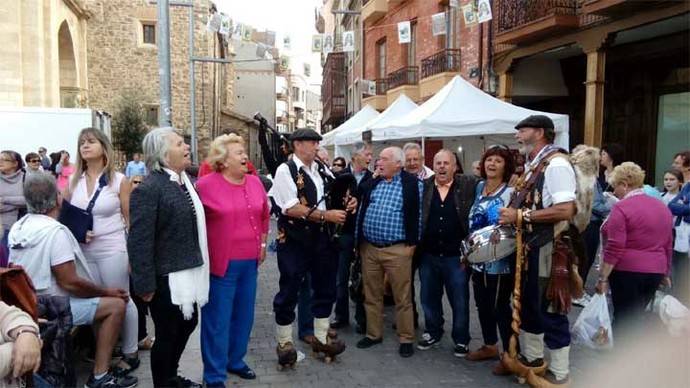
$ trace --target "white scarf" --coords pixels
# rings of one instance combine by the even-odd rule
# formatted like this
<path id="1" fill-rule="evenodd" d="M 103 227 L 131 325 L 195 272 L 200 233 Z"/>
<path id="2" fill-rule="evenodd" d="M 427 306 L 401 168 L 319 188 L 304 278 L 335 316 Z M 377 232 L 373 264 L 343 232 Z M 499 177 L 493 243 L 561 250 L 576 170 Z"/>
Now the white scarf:
<path id="1" fill-rule="evenodd" d="M 179 175 L 175 172 L 166 168 L 165 170 L 170 176 L 170 180 L 179 184 L 180 180 L 186 187 L 192 200 L 196 214 L 198 241 L 203 260 L 203 265 L 201 266 L 170 273 L 169 276 L 169 284 L 172 303 L 179 306 L 186 320 L 191 319 L 194 311 L 195 302 L 200 308 L 206 304 L 208 300 L 209 290 L 209 260 L 205 216 L 204 209 L 202 203 L 195 190 L 193 185 L 184 171 Z"/>

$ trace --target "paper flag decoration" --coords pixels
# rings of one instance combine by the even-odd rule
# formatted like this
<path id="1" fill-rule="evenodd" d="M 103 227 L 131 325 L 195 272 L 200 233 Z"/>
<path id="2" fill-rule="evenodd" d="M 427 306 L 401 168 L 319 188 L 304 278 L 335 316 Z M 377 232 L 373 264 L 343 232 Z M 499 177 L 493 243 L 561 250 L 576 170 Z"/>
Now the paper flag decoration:
<path id="1" fill-rule="evenodd" d="M 208 17 L 207 26 L 207 31 L 212 32 L 219 32 L 221 24 L 222 19 L 220 14 L 218 13 L 213 13 Z"/>
<path id="2" fill-rule="evenodd" d="M 320 35 L 313 35 L 312 38 L 312 52 L 319 53 L 323 51 L 323 35 L 318 34 Z"/>
<path id="3" fill-rule="evenodd" d="M 232 28 L 231 20 L 229 16 L 224 14 L 221 14 L 221 23 L 219 29 L 219 33 L 220 33 L 226 36 L 229 36 Z"/>
<path id="4" fill-rule="evenodd" d="M 432 15 L 432 36 L 444 35 L 447 33 L 446 28 L 446 17 L 445 12 L 443 12 Z"/>
<path id="5" fill-rule="evenodd" d="M 492 20 L 492 15 L 491 6 L 489 0 L 478 0 L 477 22 L 482 23 Z"/>
<path id="6" fill-rule="evenodd" d="M 457 8 L 459 7 L 459 0 L 450 0 L 449 3 L 450 7 Z"/>
<path id="7" fill-rule="evenodd" d="M 324 34 L 323 37 L 323 44 L 322 49 L 323 47 L 323 53 L 326 54 L 333 52 L 334 46 L 334 38 L 333 34 Z"/>
<path id="8" fill-rule="evenodd" d="M 351 52 L 355 51 L 355 40 L 354 31 L 345 31 L 342 36 L 343 40 L 343 52 Z"/>
<path id="9" fill-rule="evenodd" d="M 290 37 L 291 36 L 287 35 L 283 37 L 283 48 L 287 50 L 290 50 L 290 46 L 291 46 L 290 42 Z"/>
<path id="10" fill-rule="evenodd" d="M 398 33 L 399 43 L 401 44 L 410 43 L 411 41 L 411 28 L 410 21 L 404 21 L 398 23 Z"/>
<path id="11" fill-rule="evenodd" d="M 475 11 L 474 7 L 472 3 L 465 5 L 461 7 L 461 10 L 463 15 L 465 26 L 468 27 L 477 24 L 477 20 Z"/>

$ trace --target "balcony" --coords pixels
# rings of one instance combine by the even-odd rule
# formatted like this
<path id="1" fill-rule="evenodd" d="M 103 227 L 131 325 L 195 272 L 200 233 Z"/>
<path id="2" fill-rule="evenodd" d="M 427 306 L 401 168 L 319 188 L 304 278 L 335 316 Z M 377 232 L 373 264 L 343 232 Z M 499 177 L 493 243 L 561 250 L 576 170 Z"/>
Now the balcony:
<path id="1" fill-rule="evenodd" d="M 323 106 L 323 125 L 328 125 L 335 127 L 344 122 L 346 111 L 346 95 L 347 75 L 345 67 L 345 53 L 340 52 L 328 54 L 323 70 L 323 78 L 321 90 Z"/>
<path id="2" fill-rule="evenodd" d="M 419 82 L 419 98 L 423 100 L 433 95 L 452 79 L 455 75 L 459 74 L 461 66 L 461 58 L 460 49 L 446 49 L 426 58 L 421 61 L 421 79 Z"/>
<path id="3" fill-rule="evenodd" d="M 494 14 L 496 23 L 495 44 L 519 44 L 532 42 L 546 36 L 574 29 L 579 26 L 577 11 L 577 0 L 536 0 L 530 1 L 496 0 Z"/>
<path id="4" fill-rule="evenodd" d="M 388 0 L 364 0 L 362 8 L 362 14 L 363 22 L 370 25 L 374 23 L 383 17 L 388 11 Z"/>
<path id="5" fill-rule="evenodd" d="M 612 17 L 620 16 L 638 11 L 644 9 L 650 9 L 659 6 L 681 4 L 686 0 L 649 0 L 645 1 L 633 0 L 580 0 L 581 6 L 584 13 L 594 14 L 599 16 Z"/>
<path id="6" fill-rule="evenodd" d="M 409 67 L 404 67 L 389 74 L 387 78 L 387 84 L 388 88 L 387 93 L 387 104 L 389 105 L 394 101 L 395 101 L 400 94 L 406 94 L 411 99 L 416 101 L 419 100 L 419 78 L 418 74 L 420 69 L 416 66 L 407 66 Z"/>
<path id="7" fill-rule="evenodd" d="M 362 103 L 363 106 L 369 104 L 375 109 L 381 111 L 386 109 L 388 105 L 386 93 L 388 89 L 387 84 L 387 79 L 376 79 L 374 81 L 376 85 L 376 94 L 363 98 Z"/>

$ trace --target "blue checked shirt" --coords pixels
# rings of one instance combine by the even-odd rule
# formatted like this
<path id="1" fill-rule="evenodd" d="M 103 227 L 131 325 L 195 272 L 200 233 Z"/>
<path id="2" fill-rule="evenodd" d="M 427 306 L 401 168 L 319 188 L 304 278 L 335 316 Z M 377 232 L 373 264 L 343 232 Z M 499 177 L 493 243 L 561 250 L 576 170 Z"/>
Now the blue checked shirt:
<path id="1" fill-rule="evenodd" d="M 403 208 L 403 191 L 401 174 L 397 173 L 390 182 L 383 180 L 377 184 L 371 193 L 370 198 L 370 202 L 363 219 L 363 234 L 365 239 L 370 242 L 377 244 L 385 244 L 406 240 L 405 234 Z M 418 180 L 419 198 L 419 231 L 421 235 L 423 183 Z"/>

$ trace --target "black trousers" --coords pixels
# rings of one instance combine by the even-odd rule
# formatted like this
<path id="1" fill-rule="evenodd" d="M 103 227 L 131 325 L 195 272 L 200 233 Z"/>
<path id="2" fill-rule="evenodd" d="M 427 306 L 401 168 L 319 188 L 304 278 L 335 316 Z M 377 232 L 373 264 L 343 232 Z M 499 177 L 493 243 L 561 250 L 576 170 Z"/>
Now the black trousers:
<path id="1" fill-rule="evenodd" d="M 484 344 L 489 345 L 495 345 L 499 341 L 496 332 L 497 327 L 500 335 L 502 344 L 504 351 L 508 351 L 509 339 L 511 335 L 512 311 L 511 304 L 511 297 L 514 285 L 514 275 L 510 274 L 504 274 L 498 275 L 475 271 L 472 275 L 472 279 L 475 302 L 477 308 Z"/>
<path id="2" fill-rule="evenodd" d="M 658 287 L 663 279 L 664 275 L 660 274 L 619 271 L 613 270 L 608 278 L 611 292 L 611 297 L 614 311 L 612 324 L 614 335 L 618 338 L 623 337 L 632 331 L 642 330 L 652 322 L 649 319 L 655 315 L 645 313 L 645 308 L 653 298 Z M 641 325 L 636 327 L 633 325 Z"/>
<path id="3" fill-rule="evenodd" d="M 297 304 L 300 286 L 307 272 L 311 275 L 312 301 L 312 314 L 314 318 L 328 318 L 331 314 L 336 298 L 336 277 L 338 269 L 338 253 L 337 246 L 326 233 L 322 231 L 311 245 L 306 246 L 288 237 L 284 242 L 278 242 L 277 249 L 277 258 L 280 275 L 279 282 L 279 290 L 274 299 L 273 306 L 276 323 L 282 326 L 291 324 L 295 318 L 295 308 Z"/>
<path id="4" fill-rule="evenodd" d="M 585 261 L 578 263 L 578 272 L 585 285 L 587 284 L 587 277 L 596 257 L 596 255 L 600 242 L 600 231 L 603 221 L 599 220 L 591 220 L 583 233 L 584 244 L 585 246 Z"/>
<path id="5" fill-rule="evenodd" d="M 138 341 L 142 341 L 144 339 L 148 336 L 147 327 L 147 322 L 146 317 L 148 314 L 148 302 L 146 302 L 138 296 L 132 293 L 130 296 L 135 304 L 138 314 Z M 130 290 L 134 289 L 131 277 L 130 278 Z"/>
<path id="6" fill-rule="evenodd" d="M 150 310 L 155 327 L 156 340 L 151 351 L 151 370 L 155 387 L 164 387 L 175 386 L 172 380 L 176 378 L 179 362 L 188 340 L 198 323 L 198 312 L 196 306 L 191 320 L 185 320 L 179 306 L 172 304 L 167 275 L 156 278 L 157 288 L 154 296 L 149 305 Z"/>

